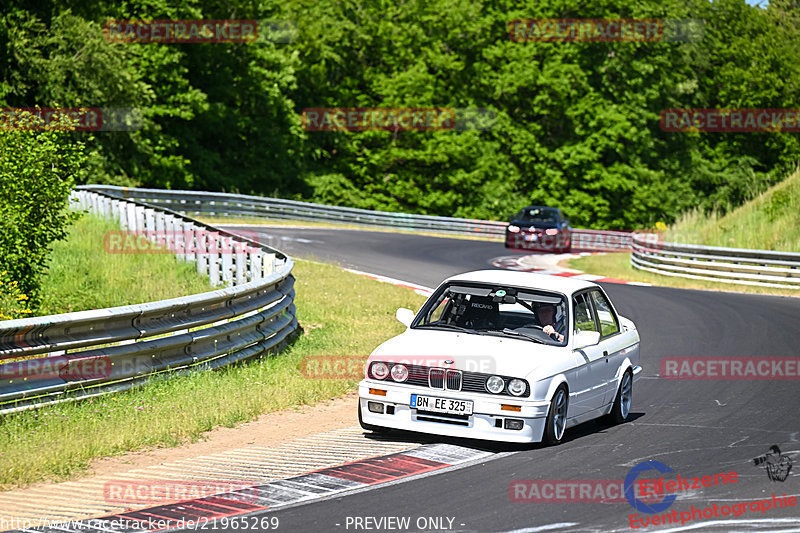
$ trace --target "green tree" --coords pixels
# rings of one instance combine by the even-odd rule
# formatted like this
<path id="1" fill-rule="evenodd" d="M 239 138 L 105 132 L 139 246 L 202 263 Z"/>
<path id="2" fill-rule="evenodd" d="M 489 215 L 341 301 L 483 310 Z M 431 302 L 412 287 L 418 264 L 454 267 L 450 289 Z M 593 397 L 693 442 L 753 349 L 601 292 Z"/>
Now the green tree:
<path id="1" fill-rule="evenodd" d="M 55 131 L 7 131 L 0 134 L 0 271 L 8 275 L 4 283 L 17 282 L 17 287 L 35 306 L 41 276 L 46 268 L 46 258 L 53 242 L 65 237 L 67 227 L 76 215 L 68 209 L 68 197 L 76 181 L 81 179 L 84 169 L 85 156 L 83 144 L 72 139 L 71 132 Z"/>

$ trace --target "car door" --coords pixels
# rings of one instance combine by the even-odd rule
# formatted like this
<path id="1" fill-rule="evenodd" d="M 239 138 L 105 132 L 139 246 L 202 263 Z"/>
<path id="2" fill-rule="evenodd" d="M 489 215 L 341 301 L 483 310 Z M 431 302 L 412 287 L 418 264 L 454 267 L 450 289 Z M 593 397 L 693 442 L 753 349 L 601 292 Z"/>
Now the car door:
<path id="1" fill-rule="evenodd" d="M 625 357 L 624 351 L 628 343 L 623 337 L 618 317 L 609 300 L 603 291 L 599 289 L 592 289 L 589 294 L 602 337 L 598 345 L 601 349 L 607 363 L 605 377 L 607 384 L 604 405 L 614 401 L 617 390 L 617 373 Z"/>
<path id="2" fill-rule="evenodd" d="M 570 396 L 570 416 L 577 416 L 584 415 L 604 405 L 608 384 L 608 372 L 606 359 L 602 345 L 587 346 L 575 351 L 578 359 L 581 363 L 577 371 L 575 387 L 571 387 Z M 573 334 L 582 331 L 600 331 L 592 306 L 592 301 L 587 290 L 573 296 Z"/>

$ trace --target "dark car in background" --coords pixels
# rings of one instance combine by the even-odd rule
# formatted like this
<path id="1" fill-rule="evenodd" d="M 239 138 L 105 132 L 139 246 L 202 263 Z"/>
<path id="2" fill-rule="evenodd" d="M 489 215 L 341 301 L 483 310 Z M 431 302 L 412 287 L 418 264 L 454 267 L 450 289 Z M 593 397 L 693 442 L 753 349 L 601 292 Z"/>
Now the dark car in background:
<path id="1" fill-rule="evenodd" d="M 524 208 L 513 217 L 506 229 L 506 235 L 505 244 L 506 248 L 547 252 L 567 253 L 571 250 L 572 229 L 569 225 L 569 221 L 558 208 L 532 205 Z"/>

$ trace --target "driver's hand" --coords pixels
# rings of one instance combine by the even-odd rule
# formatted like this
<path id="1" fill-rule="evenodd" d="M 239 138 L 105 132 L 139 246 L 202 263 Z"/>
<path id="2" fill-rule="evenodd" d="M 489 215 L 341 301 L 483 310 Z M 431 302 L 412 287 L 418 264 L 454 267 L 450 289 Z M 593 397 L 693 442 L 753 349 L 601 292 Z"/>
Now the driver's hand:
<path id="1" fill-rule="evenodd" d="M 555 329 L 552 325 L 548 325 L 543 328 L 543 332 L 548 335 L 551 336 L 555 335 L 555 339 L 559 342 L 563 342 L 564 338 L 565 337 L 561 334 L 556 333 Z"/>

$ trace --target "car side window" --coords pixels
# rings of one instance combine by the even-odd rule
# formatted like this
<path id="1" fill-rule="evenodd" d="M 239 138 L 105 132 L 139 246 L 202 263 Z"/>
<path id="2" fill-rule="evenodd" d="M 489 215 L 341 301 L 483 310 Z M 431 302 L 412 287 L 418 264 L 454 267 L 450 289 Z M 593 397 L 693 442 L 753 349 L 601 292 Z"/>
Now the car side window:
<path id="1" fill-rule="evenodd" d="M 604 294 L 597 290 L 593 290 L 590 294 L 593 301 L 601 329 L 601 336 L 605 337 L 619 332 L 619 327 L 617 318 L 608 300 Z"/>
<path id="2" fill-rule="evenodd" d="M 574 313 L 575 331 L 599 331 L 592 314 L 590 304 L 586 293 L 583 293 L 576 296 L 573 301 L 574 307 Z"/>

